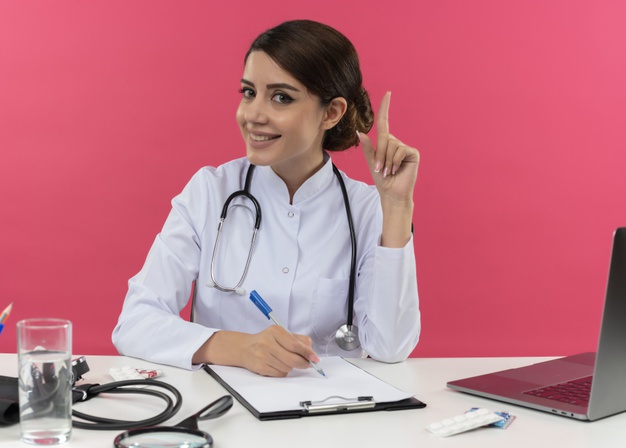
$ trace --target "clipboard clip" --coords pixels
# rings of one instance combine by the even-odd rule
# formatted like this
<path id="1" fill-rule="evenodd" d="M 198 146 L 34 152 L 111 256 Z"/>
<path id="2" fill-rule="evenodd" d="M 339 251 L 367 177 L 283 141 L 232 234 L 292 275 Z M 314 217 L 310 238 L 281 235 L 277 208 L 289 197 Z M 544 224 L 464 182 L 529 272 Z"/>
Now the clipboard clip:
<path id="1" fill-rule="evenodd" d="M 339 396 L 331 396 L 323 400 L 317 401 L 306 401 L 300 402 L 300 406 L 310 413 L 323 412 L 329 412 L 349 411 L 358 409 L 373 408 L 376 404 L 372 396 L 365 396 L 354 398 L 347 398 Z"/>

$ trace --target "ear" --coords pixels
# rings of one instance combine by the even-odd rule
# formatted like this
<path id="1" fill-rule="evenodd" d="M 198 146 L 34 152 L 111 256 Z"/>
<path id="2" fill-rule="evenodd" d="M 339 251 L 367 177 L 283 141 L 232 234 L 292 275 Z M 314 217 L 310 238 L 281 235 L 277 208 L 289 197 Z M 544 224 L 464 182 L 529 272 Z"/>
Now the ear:
<path id="1" fill-rule="evenodd" d="M 338 123 L 345 113 L 347 109 L 347 101 L 342 97 L 338 97 L 331 100 L 329 104 L 325 106 L 325 110 L 323 120 L 321 126 L 323 130 L 327 130 L 332 128 Z"/>

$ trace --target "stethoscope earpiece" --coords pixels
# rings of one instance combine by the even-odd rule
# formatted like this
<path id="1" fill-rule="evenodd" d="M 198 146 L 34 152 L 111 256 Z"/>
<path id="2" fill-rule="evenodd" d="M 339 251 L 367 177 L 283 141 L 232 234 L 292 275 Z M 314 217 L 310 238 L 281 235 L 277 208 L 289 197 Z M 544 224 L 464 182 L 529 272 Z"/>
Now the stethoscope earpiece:
<path id="1" fill-rule="evenodd" d="M 226 292 L 234 292 L 237 294 L 242 296 L 246 294 L 246 290 L 244 288 L 240 287 L 237 287 L 230 289 Z M 205 284 L 207 287 L 212 288 L 221 289 L 216 286 L 216 285 L 212 280 L 208 280 Z M 221 288 L 222 291 L 226 288 Z"/>

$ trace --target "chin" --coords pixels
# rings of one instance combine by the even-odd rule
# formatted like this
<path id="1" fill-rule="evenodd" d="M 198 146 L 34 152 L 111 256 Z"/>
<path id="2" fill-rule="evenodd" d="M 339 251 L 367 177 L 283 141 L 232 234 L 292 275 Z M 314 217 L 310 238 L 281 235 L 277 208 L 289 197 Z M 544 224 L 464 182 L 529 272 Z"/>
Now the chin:
<path id="1" fill-rule="evenodd" d="M 266 166 L 271 165 L 272 161 L 270 157 L 265 157 L 264 154 L 259 154 L 259 150 L 252 150 L 248 149 L 246 156 L 249 162 L 254 165 L 259 166 Z"/>

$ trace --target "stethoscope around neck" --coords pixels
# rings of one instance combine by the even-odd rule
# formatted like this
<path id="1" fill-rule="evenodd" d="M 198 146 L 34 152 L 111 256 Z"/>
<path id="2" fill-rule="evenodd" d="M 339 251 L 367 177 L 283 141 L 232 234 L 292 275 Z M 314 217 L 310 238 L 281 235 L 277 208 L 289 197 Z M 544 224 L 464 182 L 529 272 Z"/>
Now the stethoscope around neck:
<path id="1" fill-rule="evenodd" d="M 250 192 L 250 185 L 255 166 L 251 164 L 247 170 L 244 188 L 234 192 L 228 197 L 223 205 L 215 243 L 211 259 L 210 270 L 210 281 L 206 284 L 223 292 L 231 292 L 243 295 L 245 291 L 242 285 L 247 275 L 255 245 L 257 233 L 260 227 L 262 214 L 259 202 Z M 253 202 L 255 219 L 250 245 L 244 270 L 236 285 L 230 287 L 222 285 L 217 281 L 215 273 L 215 264 L 223 227 L 233 200 L 241 195 Z M 349 227 L 351 244 L 351 261 L 348 296 L 347 322 L 339 327 L 335 335 L 335 340 L 339 347 L 347 351 L 352 351 L 361 346 L 358 336 L 358 328 L 353 324 L 354 296 L 356 276 L 356 262 L 357 246 L 353 220 L 345 184 L 337 167 L 333 163 L 332 168 L 341 189 Z M 233 204 L 233 207 L 247 207 L 240 204 Z"/>

